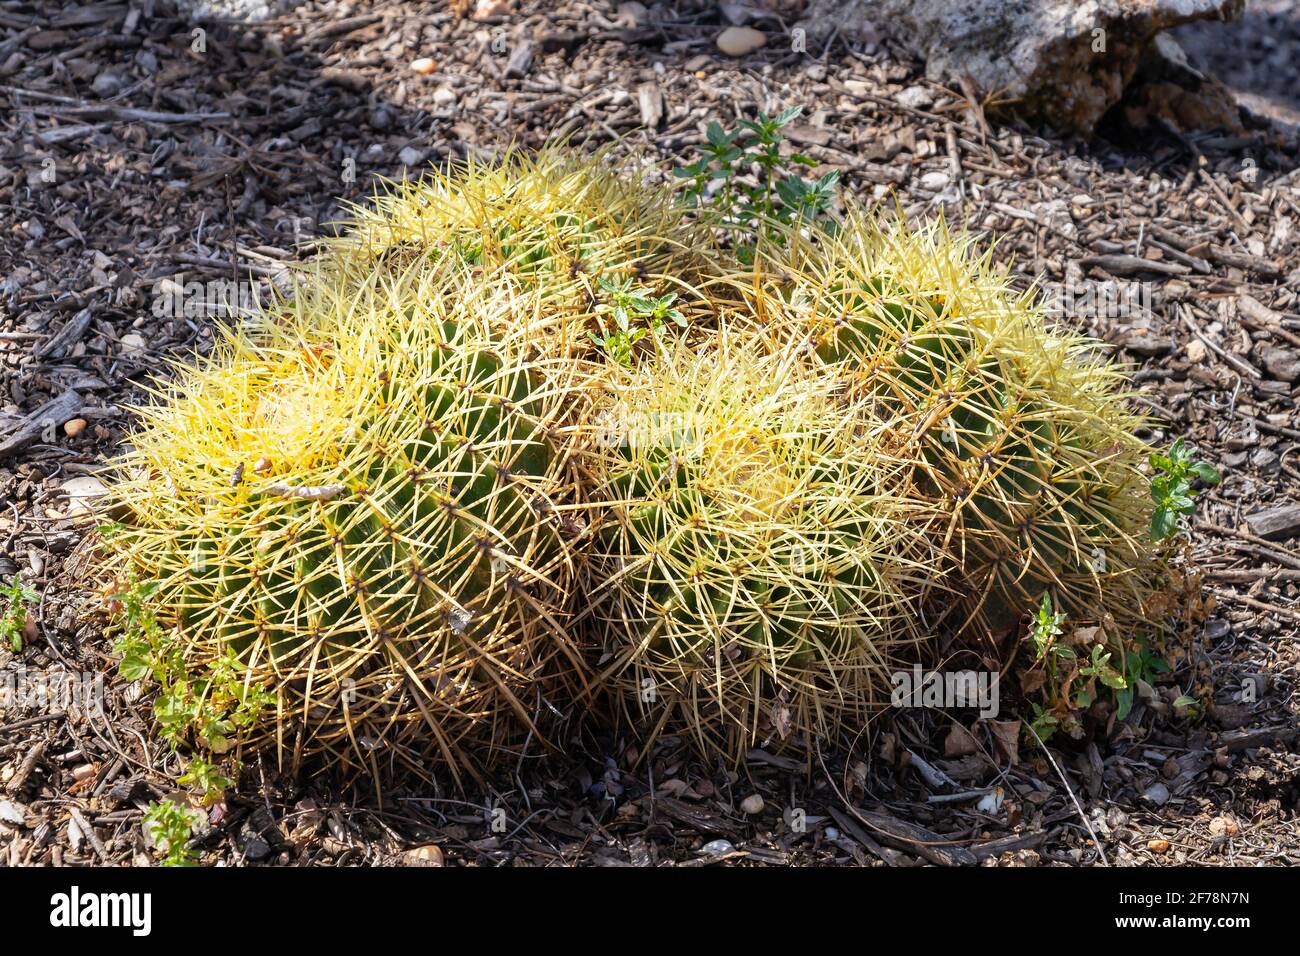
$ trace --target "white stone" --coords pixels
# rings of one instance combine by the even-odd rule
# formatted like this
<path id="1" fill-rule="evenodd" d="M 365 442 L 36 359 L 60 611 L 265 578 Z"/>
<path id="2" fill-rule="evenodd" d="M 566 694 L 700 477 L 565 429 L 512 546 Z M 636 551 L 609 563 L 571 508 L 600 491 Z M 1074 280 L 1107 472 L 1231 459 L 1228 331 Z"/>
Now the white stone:
<path id="1" fill-rule="evenodd" d="M 731 26 L 726 29 L 717 37 L 716 44 L 723 53 L 733 57 L 740 57 L 752 52 L 766 45 L 767 39 L 763 32 L 749 27 Z"/>
<path id="2" fill-rule="evenodd" d="M 895 96 L 895 101 L 903 106 L 914 109 L 925 109 L 934 103 L 934 97 L 930 90 L 922 86 L 912 86 L 903 90 Z"/>
<path id="3" fill-rule="evenodd" d="M 398 159 L 403 165 L 410 166 L 415 166 L 423 162 L 426 156 L 425 151 L 409 146 L 402 149 L 399 153 Z"/>
<path id="4" fill-rule="evenodd" d="M 132 332 L 124 335 L 119 340 L 123 354 L 142 353 L 146 350 L 146 342 L 143 336 L 137 333 Z"/>
<path id="5" fill-rule="evenodd" d="M 850 37 L 865 24 L 888 25 L 889 33 L 926 61 L 926 78 L 956 89 L 961 79 L 968 80 L 978 96 L 995 96 L 1004 101 L 1023 101 L 1029 112 L 1059 127 L 1090 132 L 1102 115 L 1119 101 L 1142 58 L 1162 31 L 1193 20 L 1231 20 L 1241 15 L 1243 0 L 1026 0 L 1014 3 L 996 0 L 810 0 L 797 27 L 805 30 L 810 49 L 833 34 Z M 1097 46 L 1104 35 L 1105 51 Z"/>

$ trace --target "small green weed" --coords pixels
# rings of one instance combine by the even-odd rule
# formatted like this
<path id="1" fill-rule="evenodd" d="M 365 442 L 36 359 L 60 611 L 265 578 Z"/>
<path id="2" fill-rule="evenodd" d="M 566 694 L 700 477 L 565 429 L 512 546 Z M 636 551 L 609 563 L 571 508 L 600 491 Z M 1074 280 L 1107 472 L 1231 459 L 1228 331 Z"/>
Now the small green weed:
<path id="1" fill-rule="evenodd" d="M 189 846 L 195 828 L 202 818 L 198 811 L 171 800 L 165 800 L 150 803 L 144 817 L 144 827 L 156 851 L 163 855 L 162 865 L 169 867 L 184 867 L 193 866 L 197 860 L 197 855 Z"/>
<path id="2" fill-rule="evenodd" d="M 600 286 L 610 300 L 597 306 L 597 315 L 611 315 L 615 328 L 607 331 L 602 323 L 601 334 L 591 333 L 592 340 L 618 362 L 625 365 L 630 363 L 635 343 L 648 335 L 658 340 L 666 327 L 665 322 L 670 320 L 680 327 L 686 327 L 686 318 L 673 305 L 677 298 L 675 292 L 656 297 L 647 290 L 633 287 L 633 280 L 629 275 L 618 279 L 600 278 Z"/>
<path id="3" fill-rule="evenodd" d="M 1138 682 L 1153 684 L 1158 676 L 1169 672 L 1171 668 L 1165 661 L 1151 651 L 1143 635 L 1138 635 L 1134 647 L 1125 651 L 1123 671 L 1126 685 L 1116 691 L 1117 719 L 1124 720 L 1131 711 Z"/>
<path id="4" fill-rule="evenodd" d="M 118 607 L 116 624 L 119 630 L 114 649 L 119 658 L 119 673 L 129 681 L 150 681 L 159 687 L 153 708 L 163 738 L 176 750 L 195 748 L 217 757 L 229 753 L 239 732 L 254 726 L 275 703 L 274 695 L 245 680 L 246 669 L 231 650 L 196 673 L 184 658 L 178 642 L 171 640 L 157 619 L 152 603 L 159 586 L 154 582 L 131 582 L 129 587 L 112 597 Z M 217 801 L 234 783 L 222 767 L 202 756 L 192 756 L 178 783 L 194 789 L 205 806 Z M 160 818 L 170 826 L 180 826 L 174 816 Z M 164 806 L 160 814 L 173 814 Z"/>
<path id="5" fill-rule="evenodd" d="M 685 201 L 708 221 L 731 234 L 741 261 L 753 261 L 754 240 L 773 240 L 777 233 L 766 224 L 802 221 L 830 226 L 826 220 L 838 181 L 838 171 L 832 171 L 816 179 L 804 179 L 795 170 L 816 165 L 817 161 L 799 152 L 781 156 L 782 129 L 802 114 L 802 106 L 790 107 L 773 117 L 760 112 L 756 120 L 739 120 L 738 128 L 727 132 L 717 121 L 709 124 L 699 160 L 674 170 L 674 176 L 687 182 L 684 192 Z M 744 181 L 753 172 L 752 182 Z"/>
<path id="6" fill-rule="evenodd" d="M 1178 531 L 1178 516 L 1194 514 L 1196 489 L 1192 488 L 1191 479 L 1197 478 L 1209 485 L 1217 485 L 1221 479 L 1218 471 L 1206 462 L 1192 460 L 1190 451 L 1180 436 L 1174 443 L 1166 455 L 1152 455 L 1149 460 L 1154 472 L 1150 482 L 1152 496 L 1156 504 L 1152 517 L 1150 532 L 1152 541 L 1157 542 L 1168 538 Z"/>
<path id="7" fill-rule="evenodd" d="M 22 583 L 20 574 L 16 574 L 7 588 L 0 589 L 0 595 L 8 599 L 8 605 L 4 614 L 0 619 L 0 642 L 7 643 L 14 654 L 22 652 L 28 612 L 28 604 L 39 600 L 39 595 L 32 589 Z"/>
<path id="8" fill-rule="evenodd" d="M 1026 640 L 1033 655 L 1034 665 L 1042 667 L 1041 680 L 1036 684 L 1044 690 L 1043 704 L 1031 702 L 1033 714 L 1028 724 L 1044 742 L 1058 730 L 1066 730 L 1076 737 L 1082 728 L 1078 715 L 1107 693 L 1114 702 L 1117 720 L 1124 720 L 1132 711 L 1137 687 L 1142 683 L 1153 684 L 1159 675 L 1170 673 L 1171 667 L 1150 649 L 1145 636 L 1139 634 L 1129 643 L 1107 635 L 1099 628 L 1075 629 L 1069 644 L 1062 640 L 1066 616 L 1054 610 L 1050 595 L 1045 594 L 1031 622 Z"/>

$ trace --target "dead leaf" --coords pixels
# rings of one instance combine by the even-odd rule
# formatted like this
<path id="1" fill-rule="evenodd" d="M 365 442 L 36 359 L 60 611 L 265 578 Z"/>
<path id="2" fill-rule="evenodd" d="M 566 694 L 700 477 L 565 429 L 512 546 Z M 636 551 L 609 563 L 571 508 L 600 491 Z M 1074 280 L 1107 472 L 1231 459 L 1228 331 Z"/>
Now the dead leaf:
<path id="1" fill-rule="evenodd" d="M 966 727 L 958 722 L 954 722 L 945 740 L 944 747 L 944 757 L 960 757 L 975 754 L 978 750 L 977 741 Z"/>
<path id="2" fill-rule="evenodd" d="M 1097 642 L 1097 636 L 1101 627 L 1093 626 L 1089 627 L 1075 628 L 1070 635 L 1070 643 L 1077 647 L 1088 647 Z"/>
<path id="3" fill-rule="evenodd" d="M 880 757 L 888 764 L 894 764 L 896 760 L 896 750 L 897 742 L 894 733 L 882 733 L 880 740 Z"/>
<path id="4" fill-rule="evenodd" d="M 1043 687 L 1046 681 L 1046 674 L 1044 669 L 1033 669 L 1024 672 L 1021 678 L 1021 688 L 1023 693 L 1027 695 L 1034 693 Z"/>
<path id="5" fill-rule="evenodd" d="M 792 716 L 790 710 L 784 701 L 778 700 L 773 705 L 771 712 L 772 723 L 779 737 L 784 740 L 789 737 L 792 730 Z"/>
<path id="6" fill-rule="evenodd" d="M 1008 721 L 989 721 L 989 725 L 998 754 L 1008 760 L 1010 765 L 1015 767 L 1019 762 L 1018 747 L 1021 723 L 1017 719 Z"/>

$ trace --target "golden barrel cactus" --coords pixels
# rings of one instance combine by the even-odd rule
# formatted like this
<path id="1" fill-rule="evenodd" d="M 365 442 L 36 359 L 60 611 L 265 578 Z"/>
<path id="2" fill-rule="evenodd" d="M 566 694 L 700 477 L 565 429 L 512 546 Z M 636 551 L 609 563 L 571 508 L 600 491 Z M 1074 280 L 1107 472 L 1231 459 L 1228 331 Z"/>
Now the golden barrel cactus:
<path id="1" fill-rule="evenodd" d="M 638 176 L 623 173 L 608 147 L 589 155 L 554 144 L 534 153 L 513 151 L 497 162 L 466 162 L 429 170 L 418 180 L 388 184 L 371 202 L 353 207 L 349 228 L 308 265 L 308 282 L 326 285 L 362 281 L 377 269 L 392 272 L 463 270 L 516 291 L 535 293 L 536 314 L 528 327 L 502 329 L 554 354 L 584 355 L 592 351 L 591 334 L 612 331 L 600 316 L 611 307 L 611 290 L 624 289 L 645 297 L 675 296 L 697 325 L 712 311 L 697 287 L 717 272 L 715 251 L 708 233 L 690 222 L 670 191 L 647 184 Z"/>
<path id="2" fill-rule="evenodd" d="M 739 761 L 748 747 L 860 728 L 888 698 L 888 675 L 902 663 L 914 660 L 926 635 L 919 605 L 927 587 L 936 586 L 917 514 L 886 487 L 901 474 L 843 401 L 832 376 L 812 374 L 790 355 L 767 353 L 724 329 L 713 346 L 699 353 L 682 343 L 670 354 L 610 380 L 608 397 L 596 416 L 598 461 L 593 471 L 591 499 L 602 504 L 589 562 L 590 614 L 606 664 L 601 678 L 614 686 L 620 709 L 652 739 L 662 733 L 690 736 L 704 751 Z"/>
<path id="3" fill-rule="evenodd" d="M 123 480 L 113 489 L 127 516 L 107 545 L 107 566 L 156 583 L 155 603 L 194 688 L 205 687 L 214 668 L 233 661 L 249 685 L 266 688 L 273 700 L 264 723 L 242 730 L 244 746 L 271 746 L 287 770 L 317 756 L 365 772 L 393 765 L 427 775 L 433 762 L 475 774 L 528 737 L 546 738 L 548 719 L 586 686 L 582 660 L 560 615 L 575 572 L 569 512 L 579 492 L 565 434 L 567 416 L 583 391 L 574 363 L 546 364 L 500 347 L 484 330 L 502 303 L 499 289 L 452 285 L 412 314 L 391 308 L 411 298 L 379 272 L 325 312 L 300 300 L 255 333 L 229 332 L 211 356 L 178 371 L 152 406 L 143 409 L 132 448 L 116 463 Z"/>
<path id="4" fill-rule="evenodd" d="M 1152 505 L 1143 467 L 1151 449 L 1136 435 L 1147 422 L 1132 410 L 1123 370 L 1099 357 L 1099 344 L 1049 324 L 1031 294 L 1014 291 L 1008 272 L 993 266 L 990 253 L 978 254 L 972 237 L 952 234 L 941 221 L 918 229 L 856 213 L 833 235 L 810 239 L 792 232 L 785 247 L 760 268 L 761 275 L 741 284 L 750 312 L 773 337 L 795 342 L 812 362 L 837 368 L 847 388 L 863 398 L 871 419 L 890 424 L 893 453 L 913 460 L 913 487 L 945 515 L 940 542 L 957 573 L 954 585 L 965 592 L 963 621 L 1001 629 L 1038 605 L 1045 592 L 1069 615 L 1096 620 L 1107 614 L 1124 623 L 1139 622 L 1159 563 L 1147 536 Z"/>

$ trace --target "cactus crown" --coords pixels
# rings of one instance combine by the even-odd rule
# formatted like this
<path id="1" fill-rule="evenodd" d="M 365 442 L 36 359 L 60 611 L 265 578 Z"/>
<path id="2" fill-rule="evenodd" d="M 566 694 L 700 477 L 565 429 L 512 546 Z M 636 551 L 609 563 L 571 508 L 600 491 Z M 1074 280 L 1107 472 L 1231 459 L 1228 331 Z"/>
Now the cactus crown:
<path id="1" fill-rule="evenodd" d="M 344 236 L 330 242 L 333 256 L 369 265 L 408 261 L 446 250 L 454 251 L 464 262 L 490 272 L 500 269 L 531 282 L 557 286 L 556 293 L 578 286 L 594 293 L 594 276 L 608 271 L 676 278 L 701 265 L 702 243 L 691 241 L 695 231 L 666 191 L 651 189 L 617 174 L 608 148 L 586 157 L 555 146 L 533 154 L 511 153 L 504 162 L 483 164 L 471 161 L 428 173 L 416 181 L 391 183 L 369 204 L 351 208 L 353 225 Z"/>
<path id="2" fill-rule="evenodd" d="M 308 264 L 309 286 L 325 287 L 362 281 L 373 271 L 465 271 L 528 296 L 537 312 L 523 338 L 552 354 L 590 355 L 593 336 L 641 335 L 628 328 L 626 316 L 613 323 L 603 316 L 619 309 L 617 290 L 637 300 L 675 299 L 683 324 L 711 323 L 712 308 L 699 287 L 716 272 L 709 235 L 685 220 L 669 191 L 647 187 L 638 178 L 619 175 L 609 149 L 586 156 L 553 145 L 535 154 L 510 153 L 502 162 L 486 164 L 471 161 L 427 173 L 418 181 L 387 184 L 370 205 L 354 207 L 352 228 L 329 244 L 328 254 Z M 497 332 L 512 335 L 520 330 L 505 327 Z"/>

